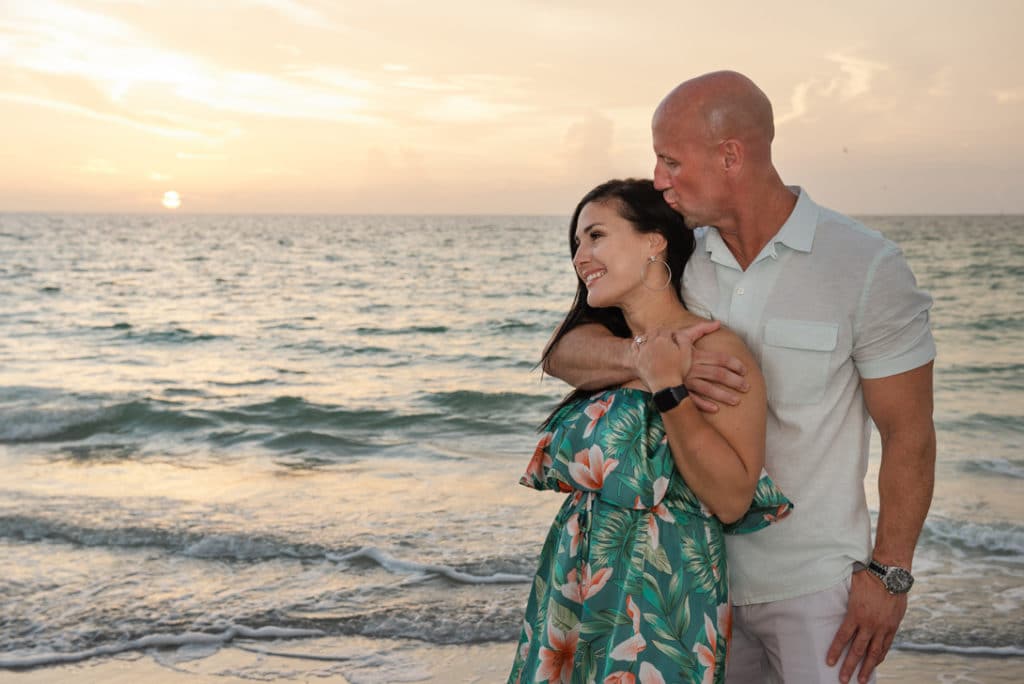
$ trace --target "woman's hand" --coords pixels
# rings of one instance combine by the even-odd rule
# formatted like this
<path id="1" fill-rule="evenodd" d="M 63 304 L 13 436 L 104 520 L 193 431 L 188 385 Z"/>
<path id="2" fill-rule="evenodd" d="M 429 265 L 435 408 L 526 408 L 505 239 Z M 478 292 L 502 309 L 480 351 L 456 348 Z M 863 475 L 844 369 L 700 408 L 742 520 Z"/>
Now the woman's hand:
<path id="1" fill-rule="evenodd" d="M 640 380 L 653 392 L 668 387 L 680 385 L 689 371 L 692 362 L 693 350 L 692 343 L 687 336 L 669 331 L 658 331 L 638 340 L 637 347 L 636 368 Z"/>

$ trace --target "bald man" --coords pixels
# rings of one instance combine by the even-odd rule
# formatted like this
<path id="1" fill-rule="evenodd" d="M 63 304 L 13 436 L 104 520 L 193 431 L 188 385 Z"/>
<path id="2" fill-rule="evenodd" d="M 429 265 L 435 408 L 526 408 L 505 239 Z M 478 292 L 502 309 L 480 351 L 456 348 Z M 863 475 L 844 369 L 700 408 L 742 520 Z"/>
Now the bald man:
<path id="1" fill-rule="evenodd" d="M 683 295 L 690 310 L 707 312 L 741 335 L 762 368 L 768 389 L 766 468 L 796 506 L 789 518 L 758 533 L 727 538 L 734 620 L 727 671 L 729 684 L 848 682 L 855 673 L 860 683 L 874 681 L 874 669 L 886 656 L 906 609 L 914 549 L 930 504 L 934 478 L 935 436 L 932 415 L 932 366 L 935 350 L 927 318 L 932 299 L 920 290 L 899 249 L 875 231 L 815 203 L 803 188 L 785 186 L 772 162 L 773 114 L 769 99 L 749 78 L 734 72 L 715 72 L 681 83 L 659 104 L 652 121 L 656 185 L 690 228 L 704 227 L 684 276 Z M 634 379 L 635 346 L 594 325 L 567 334 L 550 359 L 545 370 L 581 388 L 617 385 Z M 741 371 L 732 360 L 703 358 L 686 380 L 693 401 L 704 410 L 715 410 L 715 402 L 738 400 L 729 387 L 742 389 Z M 881 434 L 882 454 L 878 480 L 879 510 L 874 543 L 864 490 L 872 419 Z"/>

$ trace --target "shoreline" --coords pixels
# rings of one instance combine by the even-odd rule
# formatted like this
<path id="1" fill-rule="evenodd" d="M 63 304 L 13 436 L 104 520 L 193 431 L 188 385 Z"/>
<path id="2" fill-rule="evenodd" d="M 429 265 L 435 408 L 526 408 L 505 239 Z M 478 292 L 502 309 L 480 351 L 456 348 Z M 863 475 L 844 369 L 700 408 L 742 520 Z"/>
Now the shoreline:
<path id="1" fill-rule="evenodd" d="M 288 680 L 332 682 L 336 684 L 395 684 L 412 681 L 422 684 L 491 684 L 504 682 L 512 661 L 514 642 L 442 646 L 413 641 L 354 637 L 324 637 L 297 641 L 236 643 L 212 650 L 191 648 L 159 649 L 98 657 L 77 663 L 61 664 L 17 671 L 0 671 L 0 681 L 16 684 L 56 684 L 70 681 L 86 683 L 133 684 L 140 681 L 158 684 L 241 684 L 254 681 Z M 1024 658 L 893 650 L 878 671 L 878 681 L 924 684 L 952 682 L 1024 682 Z"/>

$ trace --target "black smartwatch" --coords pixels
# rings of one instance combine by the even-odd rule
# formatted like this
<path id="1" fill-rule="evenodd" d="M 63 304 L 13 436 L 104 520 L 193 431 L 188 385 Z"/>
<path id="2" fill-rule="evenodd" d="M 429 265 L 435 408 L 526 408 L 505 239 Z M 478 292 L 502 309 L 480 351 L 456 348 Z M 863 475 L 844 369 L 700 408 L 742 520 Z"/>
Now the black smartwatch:
<path id="1" fill-rule="evenodd" d="M 685 385 L 679 385 L 677 386 L 665 388 L 654 393 L 653 398 L 654 403 L 659 412 L 663 413 L 673 409 L 681 403 L 689 394 Z"/>

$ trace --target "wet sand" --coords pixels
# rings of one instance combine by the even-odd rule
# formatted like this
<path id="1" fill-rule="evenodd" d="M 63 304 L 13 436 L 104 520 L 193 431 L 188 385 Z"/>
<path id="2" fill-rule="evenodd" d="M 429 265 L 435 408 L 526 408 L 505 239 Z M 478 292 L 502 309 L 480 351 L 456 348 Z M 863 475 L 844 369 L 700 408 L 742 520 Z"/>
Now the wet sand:
<path id="1" fill-rule="evenodd" d="M 356 684 L 381 681 L 380 672 L 373 667 L 372 656 L 364 651 L 360 659 L 337 661 L 335 654 L 359 652 L 362 647 L 383 642 L 354 638 L 324 638 L 303 646 L 300 653 L 286 642 L 275 644 L 260 643 L 249 646 L 229 645 L 210 655 L 171 663 L 164 652 L 137 653 L 19 672 L 0 672 L 0 681 L 15 684 L 99 683 L 114 684 L 134 684 L 141 682 L 156 684 L 236 684 L 276 680 L 276 673 L 290 673 L 290 680 Z M 513 650 L 512 643 L 497 643 L 466 646 L 435 646 L 412 641 L 390 641 L 391 654 L 399 653 L 406 666 L 396 670 L 393 656 L 384 666 L 392 670 L 391 681 L 430 684 L 499 684 L 505 681 Z M 912 684 L 993 683 L 1024 682 L 1024 659 L 981 657 L 894 651 L 879 672 L 878 681 Z"/>

